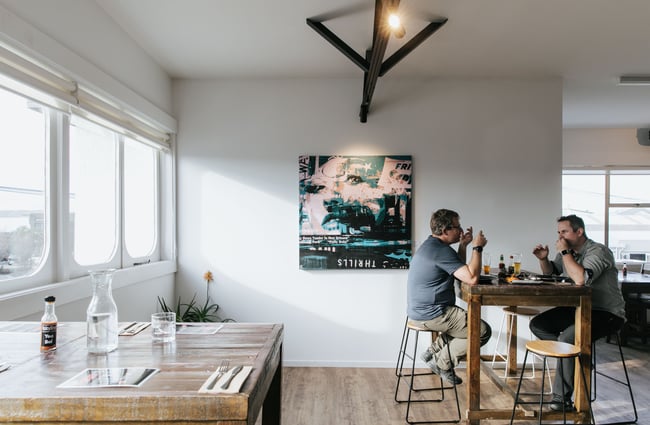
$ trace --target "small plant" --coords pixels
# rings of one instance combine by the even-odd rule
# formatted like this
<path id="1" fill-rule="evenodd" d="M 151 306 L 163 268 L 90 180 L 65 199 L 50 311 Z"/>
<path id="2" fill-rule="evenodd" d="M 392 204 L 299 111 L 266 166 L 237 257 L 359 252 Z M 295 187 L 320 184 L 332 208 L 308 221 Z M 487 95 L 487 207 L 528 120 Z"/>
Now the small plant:
<path id="1" fill-rule="evenodd" d="M 182 322 L 231 322 L 235 320 L 231 319 L 223 319 L 216 314 L 219 309 L 219 305 L 211 302 L 209 291 L 209 284 L 214 281 L 212 272 L 208 271 L 202 276 L 206 283 L 206 299 L 205 304 L 200 305 L 196 299 L 196 293 L 189 303 L 182 303 L 179 297 L 175 307 L 168 305 L 164 298 L 157 296 L 159 305 L 162 311 L 169 312 L 175 312 L 177 317 L 177 321 Z"/>

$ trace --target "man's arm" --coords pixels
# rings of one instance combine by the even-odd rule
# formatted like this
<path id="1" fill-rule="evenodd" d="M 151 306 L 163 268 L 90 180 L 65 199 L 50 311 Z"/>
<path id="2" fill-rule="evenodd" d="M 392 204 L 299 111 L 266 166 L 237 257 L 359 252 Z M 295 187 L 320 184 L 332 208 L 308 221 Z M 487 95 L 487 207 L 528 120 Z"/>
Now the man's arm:
<path id="1" fill-rule="evenodd" d="M 459 268 L 453 273 L 455 278 L 472 285 L 478 284 L 482 265 L 482 253 L 483 247 L 487 244 L 487 240 L 481 230 L 473 241 L 473 248 L 471 252 L 471 257 L 469 263 Z M 462 250 L 466 252 L 466 245 Z M 461 260 L 464 258 L 459 255 Z"/>
<path id="2" fill-rule="evenodd" d="M 573 256 L 571 252 L 562 255 L 562 259 L 565 272 L 575 283 L 577 286 L 581 286 L 585 285 L 585 269 L 581 264 L 577 263 Z"/>

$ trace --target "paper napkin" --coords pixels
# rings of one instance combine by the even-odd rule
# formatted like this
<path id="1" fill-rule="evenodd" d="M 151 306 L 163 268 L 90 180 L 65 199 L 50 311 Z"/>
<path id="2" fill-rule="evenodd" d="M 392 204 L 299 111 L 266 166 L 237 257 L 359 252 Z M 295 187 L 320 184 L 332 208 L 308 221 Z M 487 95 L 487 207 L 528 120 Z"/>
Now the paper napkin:
<path id="1" fill-rule="evenodd" d="M 221 385 L 225 383 L 231 375 L 233 368 L 229 369 L 216 383 L 212 389 L 208 390 L 207 388 L 218 375 L 218 371 L 215 371 L 202 385 L 198 392 L 201 393 L 210 393 L 214 394 L 221 393 L 228 393 L 233 394 L 238 392 L 252 370 L 252 366 L 244 366 L 240 372 L 234 378 L 227 389 L 222 389 Z"/>

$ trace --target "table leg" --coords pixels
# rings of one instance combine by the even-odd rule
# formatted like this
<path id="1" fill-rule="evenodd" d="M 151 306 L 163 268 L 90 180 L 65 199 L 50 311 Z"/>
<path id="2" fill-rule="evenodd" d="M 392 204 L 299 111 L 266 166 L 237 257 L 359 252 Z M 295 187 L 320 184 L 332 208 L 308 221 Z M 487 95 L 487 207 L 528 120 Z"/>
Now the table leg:
<path id="1" fill-rule="evenodd" d="M 507 376 L 517 375 L 517 315 L 516 313 L 511 316 L 508 322 L 507 335 L 510 335 L 510 339 L 508 342 L 508 364 L 506 365 L 507 369 Z"/>
<path id="2" fill-rule="evenodd" d="M 468 412 L 480 411 L 480 332 L 481 310 L 481 298 L 477 295 L 472 295 L 468 303 L 468 335 L 467 364 L 468 384 L 466 384 L 468 405 Z M 479 425 L 480 419 L 468 419 L 467 423 L 470 425 Z"/>
<path id="3" fill-rule="evenodd" d="M 280 359 L 263 404 L 262 415 L 262 425 L 280 425 L 281 421 L 282 375 L 282 350 L 280 350 Z"/>
<path id="4" fill-rule="evenodd" d="M 587 388 L 590 389 L 591 367 L 591 296 L 580 296 L 580 304 L 576 310 L 575 325 L 576 329 L 575 340 L 575 344 L 580 347 L 581 353 L 581 361 L 587 383 Z M 587 397 L 591 397 L 589 393 L 585 393 L 581 373 L 578 362 L 576 364 L 574 385 L 575 401 L 575 406 L 578 411 L 588 413 L 589 407 Z"/>

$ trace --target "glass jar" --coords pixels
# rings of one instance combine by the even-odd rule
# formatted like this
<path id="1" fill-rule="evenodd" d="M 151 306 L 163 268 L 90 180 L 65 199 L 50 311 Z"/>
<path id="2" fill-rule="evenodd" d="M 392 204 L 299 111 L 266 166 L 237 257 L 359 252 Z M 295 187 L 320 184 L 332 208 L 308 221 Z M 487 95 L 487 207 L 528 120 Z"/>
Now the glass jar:
<path id="1" fill-rule="evenodd" d="M 91 271 L 90 275 L 93 288 L 93 295 L 87 310 L 87 348 L 89 353 L 100 354 L 111 352 L 117 348 L 118 344 L 118 314 L 116 304 L 112 296 L 112 292 L 111 288 L 114 269 L 108 269 L 104 270 Z"/>

